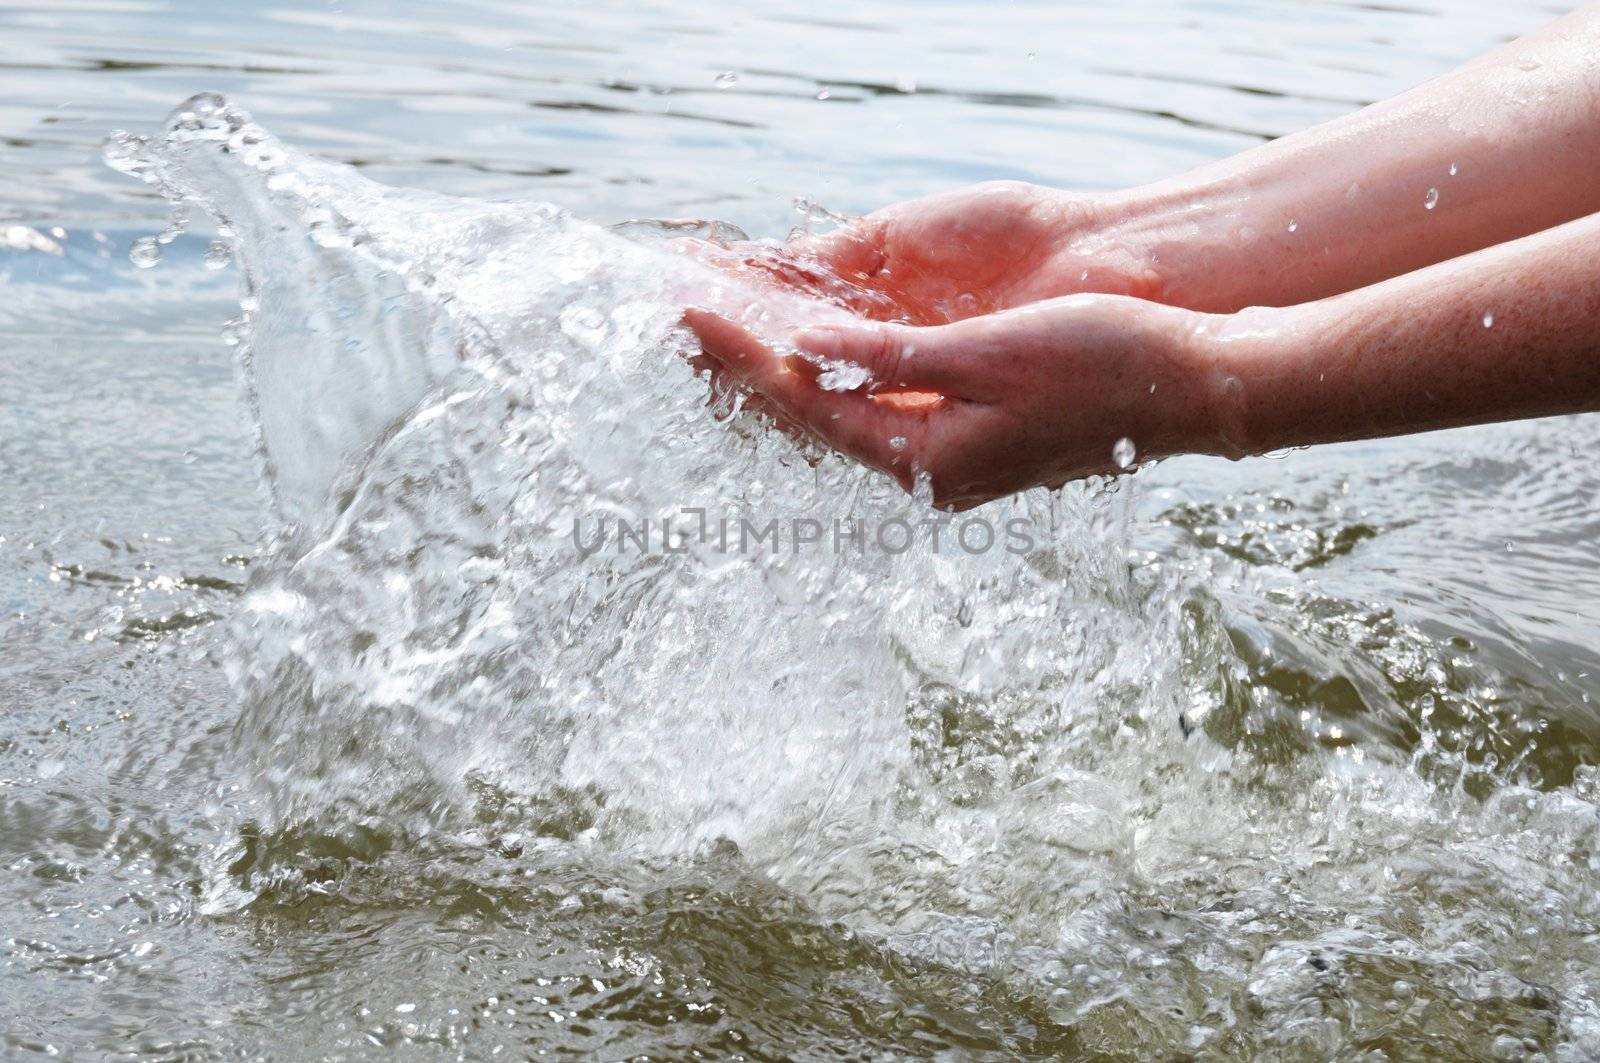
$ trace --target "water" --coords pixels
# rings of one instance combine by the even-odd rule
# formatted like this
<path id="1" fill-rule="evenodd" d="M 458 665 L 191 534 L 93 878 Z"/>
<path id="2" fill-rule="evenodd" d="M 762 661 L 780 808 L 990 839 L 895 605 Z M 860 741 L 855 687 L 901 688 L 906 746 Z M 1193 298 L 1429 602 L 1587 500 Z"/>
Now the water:
<path id="1" fill-rule="evenodd" d="M 7 1053 L 148 1058 L 446 1056 L 976 1057 L 1589 1058 L 1600 1050 L 1599 803 L 1593 419 L 1548 421 L 1227 462 L 1184 458 L 1140 470 L 1131 490 L 1088 485 L 1003 508 L 1036 532 L 1028 550 L 943 551 L 651 552 L 577 549 L 570 523 L 654 519 L 681 506 L 780 521 L 789 532 L 849 511 L 879 531 L 927 511 L 833 458 L 812 462 L 748 415 L 712 407 L 682 359 L 670 304 L 702 275 L 639 224 L 612 233 L 579 221 L 707 215 L 770 237 L 960 180 L 1017 176 L 1094 189 L 1145 180 L 1381 97 L 1547 17 L 1534 4 L 1375 10 L 1326 3 L 1285 20 L 1271 5 L 984 10 L 873 3 L 836 23 L 752 10 L 387 5 L 170 5 L 123 12 L 59 3 L 7 9 L 5 328 L 0 415 L 0 692 L 0 1034 Z M 161 192 L 97 166 L 105 130 L 151 131 L 174 102 L 201 88 L 236 96 L 272 131 L 221 155 L 208 113 L 159 152 L 168 177 L 225 217 L 226 232 L 196 209 L 178 235 Z M 136 240 L 170 234 L 151 270 L 129 261 Z"/>

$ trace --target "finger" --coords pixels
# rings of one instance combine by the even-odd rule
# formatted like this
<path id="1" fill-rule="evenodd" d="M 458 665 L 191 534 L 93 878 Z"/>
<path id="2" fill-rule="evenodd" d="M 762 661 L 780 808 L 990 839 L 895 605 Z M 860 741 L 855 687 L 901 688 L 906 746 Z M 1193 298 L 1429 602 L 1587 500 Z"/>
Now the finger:
<path id="1" fill-rule="evenodd" d="M 888 218 L 883 213 L 863 218 L 830 233 L 804 237 L 791 242 L 789 246 L 801 254 L 826 265 L 841 276 L 862 280 L 876 277 L 887 263 Z"/>
<path id="2" fill-rule="evenodd" d="M 968 397 L 973 385 L 971 364 L 949 342 L 951 330 L 940 327 L 920 327 L 874 322 L 813 326 L 796 333 L 793 341 L 799 350 L 822 360 L 856 364 L 868 370 L 877 391 L 904 391 L 931 392 L 958 398 Z"/>
<path id="3" fill-rule="evenodd" d="M 783 358 L 742 327 L 712 311 L 692 307 L 685 314 L 684 323 L 700 337 L 704 354 L 716 360 L 731 377 L 761 395 L 786 419 L 803 426 L 830 446 L 876 468 L 898 474 L 907 462 L 890 440 L 910 429 L 906 415 L 876 405 L 862 392 L 829 391 L 816 384 L 816 367 L 796 357 Z"/>
<path id="4" fill-rule="evenodd" d="M 781 356 L 743 327 L 718 313 L 700 308 L 688 308 L 683 321 L 700 339 L 704 355 L 714 360 L 729 378 L 759 393 L 789 414 L 809 424 L 824 414 L 841 412 L 846 398 L 853 397 L 858 403 L 862 397 L 822 389 L 815 384 L 819 368 L 801 359 Z"/>

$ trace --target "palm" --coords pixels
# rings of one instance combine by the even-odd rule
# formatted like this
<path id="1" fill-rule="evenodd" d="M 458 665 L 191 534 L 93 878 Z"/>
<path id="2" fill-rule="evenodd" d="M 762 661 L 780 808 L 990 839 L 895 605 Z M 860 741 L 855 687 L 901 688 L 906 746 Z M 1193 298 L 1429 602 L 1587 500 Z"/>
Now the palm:
<path id="1" fill-rule="evenodd" d="M 780 283 L 840 302 L 866 317 L 923 325 L 942 324 L 1058 296 L 1086 292 L 1147 295 L 1144 272 L 1125 250 L 1098 232 L 1099 212 L 1093 201 L 1019 183 L 1006 182 L 981 185 L 892 206 L 836 232 L 738 256 L 740 263 L 773 274 Z"/>

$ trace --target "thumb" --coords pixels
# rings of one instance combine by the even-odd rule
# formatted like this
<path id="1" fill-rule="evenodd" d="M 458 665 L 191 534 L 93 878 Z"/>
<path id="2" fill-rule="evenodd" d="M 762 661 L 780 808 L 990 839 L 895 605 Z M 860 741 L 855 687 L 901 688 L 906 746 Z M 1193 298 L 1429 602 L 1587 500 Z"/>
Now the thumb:
<path id="1" fill-rule="evenodd" d="M 960 394 L 964 376 L 951 352 L 942 327 L 923 328 L 896 324 L 863 321 L 859 323 L 813 326 L 801 330 L 792 337 L 798 351 L 821 360 L 851 363 L 865 368 L 870 373 L 870 383 L 877 388 L 931 390 L 946 394 Z"/>

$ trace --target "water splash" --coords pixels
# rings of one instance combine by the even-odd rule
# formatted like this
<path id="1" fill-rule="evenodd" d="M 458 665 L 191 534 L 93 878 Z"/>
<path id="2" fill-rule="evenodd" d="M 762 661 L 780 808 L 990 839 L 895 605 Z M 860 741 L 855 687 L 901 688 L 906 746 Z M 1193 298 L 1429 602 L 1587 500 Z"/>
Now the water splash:
<path id="1" fill-rule="evenodd" d="M 178 109 L 157 138 L 113 137 L 107 162 L 209 212 L 237 246 L 242 313 L 233 333 L 282 530 L 252 572 L 230 669 L 244 708 L 233 736 L 252 823 L 232 873 L 209 885 L 212 909 L 242 903 L 298 867 L 297 840 L 340 833 L 346 860 L 378 860 L 386 845 L 443 844 L 539 859 L 726 853 L 911 967 L 990 976 L 1035 1019 L 1087 1032 L 1113 1021 L 1117 1043 L 1326 1056 L 1385 1038 L 1430 1038 L 1446 1055 L 1481 1049 L 1487 1013 L 1499 1035 L 1584 1048 L 1600 1035 L 1591 971 L 1595 894 L 1574 885 L 1596 862 L 1595 789 L 1500 786 L 1489 801 L 1433 782 L 1397 747 L 1293 728 L 1262 707 L 1287 655 L 1355 637 L 1332 601 L 1301 603 L 1266 585 L 1262 602 L 1324 627 L 1267 646 L 1228 626 L 1212 580 L 1130 565 L 1123 511 L 1097 482 L 980 510 L 1004 546 L 974 552 L 979 526 L 935 514 L 879 477 L 770 431 L 734 397 L 708 404 L 677 317 L 686 302 L 710 303 L 770 338 L 839 307 L 784 303 L 660 240 L 670 222 L 610 233 L 543 204 L 474 202 L 384 187 L 283 145 L 220 96 L 199 96 Z M 1561 943 L 1566 973 L 1527 960 L 1522 929 Z M 757 549 L 729 550 L 706 527 L 754 530 Z M 1503 942 L 1460 921 L 1469 898 L 1476 919 L 1520 928 Z M 607 527 L 606 547 L 586 552 L 573 539 L 577 528 Z M 1430 658 L 1393 634 L 1396 670 Z M 915 549 L 886 549 L 880 531 L 916 529 Z M 625 548 L 624 525 L 673 548 Z M 1427 729 L 1415 757 L 1437 757 Z"/>
<path id="2" fill-rule="evenodd" d="M 687 301 L 719 305 L 754 329 L 781 333 L 783 304 L 658 243 L 635 243 L 544 205 L 477 203 L 386 188 L 283 146 L 225 100 L 200 96 L 177 111 L 157 142 L 112 141 L 108 161 L 206 209 L 235 233 L 248 307 L 242 353 L 269 481 L 288 527 L 247 597 L 236 679 L 246 704 L 239 741 L 263 788 L 262 820 L 279 828 L 335 814 L 425 831 L 472 806 L 480 783 L 561 805 L 609 845 L 681 850 L 729 839 L 757 858 L 811 866 L 818 851 L 883 837 L 894 808 L 934 797 L 909 714 L 937 689 L 1043 736 L 1064 713 L 1087 712 L 1130 654 L 1141 672 L 1167 654 L 1157 634 L 1111 604 L 1131 592 L 1108 537 L 1095 534 L 1095 487 L 1009 502 L 986 520 L 1023 519 L 1034 529 L 1026 551 L 970 553 L 954 542 L 906 551 L 800 549 L 787 540 L 740 555 L 695 538 L 681 551 L 575 550 L 572 529 L 598 521 L 633 529 L 689 512 L 759 528 L 933 523 L 934 514 L 881 478 L 835 456 L 811 457 L 733 408 L 742 430 L 729 432 L 685 361 L 693 346 L 675 322 Z M 794 305 L 796 319 L 827 307 Z"/>

